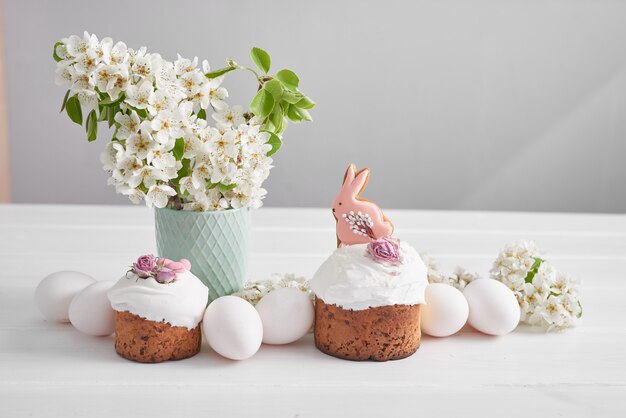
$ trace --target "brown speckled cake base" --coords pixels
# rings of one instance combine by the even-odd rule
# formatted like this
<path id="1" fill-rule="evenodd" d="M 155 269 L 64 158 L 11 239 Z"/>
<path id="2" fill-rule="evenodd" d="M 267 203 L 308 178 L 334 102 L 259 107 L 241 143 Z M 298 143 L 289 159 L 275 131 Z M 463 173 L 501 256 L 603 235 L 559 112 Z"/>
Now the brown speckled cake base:
<path id="1" fill-rule="evenodd" d="M 201 350 L 201 334 L 200 325 L 190 331 L 185 327 L 172 326 L 168 323 L 151 321 L 140 317 L 127 311 L 121 312 L 115 311 L 115 349 L 118 354 L 127 359 L 144 363 L 155 363 L 170 360 L 179 360 L 194 356 Z"/>
<path id="2" fill-rule="evenodd" d="M 420 328 L 420 305 L 398 305 L 378 307 L 361 310 L 347 310 L 337 306 L 324 303 L 321 299 L 316 297 L 315 312 L 315 326 L 314 330 L 315 344 L 319 350 L 329 355 L 344 359 L 361 361 L 366 360 L 383 361 L 401 359 L 410 356 L 419 348 L 421 335 Z"/>

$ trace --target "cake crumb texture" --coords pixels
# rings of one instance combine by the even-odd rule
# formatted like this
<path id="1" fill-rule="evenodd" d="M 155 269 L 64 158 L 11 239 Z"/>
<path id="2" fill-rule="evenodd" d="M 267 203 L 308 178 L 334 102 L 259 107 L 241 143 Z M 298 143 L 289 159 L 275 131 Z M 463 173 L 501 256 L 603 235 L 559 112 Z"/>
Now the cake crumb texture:
<path id="1" fill-rule="evenodd" d="M 151 321 L 126 311 L 122 312 L 115 311 L 115 350 L 121 356 L 130 360 L 146 363 L 156 363 L 171 360 L 179 360 L 194 356 L 201 350 L 201 335 L 200 324 L 191 331 L 185 327 L 172 326 L 168 323 Z"/>
<path id="2" fill-rule="evenodd" d="M 420 328 L 420 305 L 397 305 L 377 307 L 361 310 L 347 310 L 335 305 L 326 304 L 322 299 L 316 297 L 315 314 L 315 328 L 314 333 L 316 348 L 325 353 L 340 358 L 351 360 L 366 360 L 383 361 L 400 359 L 410 356 L 419 348 L 421 335 Z"/>

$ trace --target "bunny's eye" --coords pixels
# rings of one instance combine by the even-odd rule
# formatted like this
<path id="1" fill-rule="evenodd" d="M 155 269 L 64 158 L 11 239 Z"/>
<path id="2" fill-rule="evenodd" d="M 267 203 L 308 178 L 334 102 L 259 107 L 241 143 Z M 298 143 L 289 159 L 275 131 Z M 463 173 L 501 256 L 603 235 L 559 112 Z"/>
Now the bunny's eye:
<path id="1" fill-rule="evenodd" d="M 338 205 L 342 205 L 341 201 L 340 203 L 339 201 Z"/>

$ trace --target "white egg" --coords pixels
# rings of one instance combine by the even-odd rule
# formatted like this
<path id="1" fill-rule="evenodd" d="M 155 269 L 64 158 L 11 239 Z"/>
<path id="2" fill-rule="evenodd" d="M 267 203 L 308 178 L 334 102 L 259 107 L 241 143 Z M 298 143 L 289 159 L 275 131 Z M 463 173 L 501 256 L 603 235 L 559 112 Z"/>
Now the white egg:
<path id="1" fill-rule="evenodd" d="M 486 334 L 495 335 L 503 335 L 507 334 L 515 329 L 519 323 L 521 314 L 518 302 L 513 292 L 505 284 L 493 279 L 479 279 L 472 282 L 466 286 L 463 292 L 469 305 L 469 315 L 468 322 L 474 328 Z"/>
<path id="2" fill-rule="evenodd" d="M 287 344 L 296 341 L 306 334 L 313 324 L 314 316 L 314 308 L 311 300 L 308 294 L 296 288 L 282 288 L 271 291 L 266 295 L 257 303 L 256 307 L 263 325 L 263 343 L 270 344 Z"/>
<path id="3" fill-rule="evenodd" d="M 425 334 L 436 337 L 446 337 L 456 333 L 464 326 L 468 318 L 469 311 L 468 302 L 461 292 L 452 286 L 440 283 L 434 283 L 427 286 L 425 292 L 425 298 L 426 304 L 421 306 L 421 329 Z"/>
<path id="4" fill-rule="evenodd" d="M 261 344 L 263 336 L 263 329 L 260 317 L 253 305 L 241 298 L 234 296 L 223 296 L 213 301 L 206 309 L 203 320 L 203 331 L 208 344 L 219 354 L 227 358 L 235 360 L 242 360 L 252 357 L 258 350 Z"/>
<path id="5" fill-rule="evenodd" d="M 74 271 L 60 271 L 47 276 L 40 282 L 35 291 L 35 303 L 37 307 L 47 320 L 61 322 L 69 322 L 69 317 L 68 313 L 70 304 L 75 295 L 89 285 L 95 282 L 94 278 L 86 274 Z"/>
<path id="6" fill-rule="evenodd" d="M 107 295 L 107 291 L 115 284 L 115 281 L 101 281 L 89 285 L 74 297 L 69 307 L 69 317 L 70 321 L 75 328 L 83 333 L 95 336 L 106 336 L 114 333 L 114 313 Z"/>

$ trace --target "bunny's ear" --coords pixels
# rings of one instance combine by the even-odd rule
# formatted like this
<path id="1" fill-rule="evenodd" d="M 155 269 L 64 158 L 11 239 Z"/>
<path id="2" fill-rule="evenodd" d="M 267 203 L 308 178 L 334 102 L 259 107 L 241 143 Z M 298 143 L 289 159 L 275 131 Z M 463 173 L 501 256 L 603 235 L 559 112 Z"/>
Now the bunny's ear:
<path id="1" fill-rule="evenodd" d="M 358 196 L 360 192 L 364 189 L 368 181 L 370 172 L 370 171 L 367 167 L 356 174 L 356 176 L 351 184 L 350 188 L 353 192 L 354 196 Z"/>
<path id="2" fill-rule="evenodd" d="M 355 174 L 356 168 L 354 164 L 350 164 L 350 165 L 347 169 L 345 174 L 344 177 L 343 187 L 350 186 L 354 180 L 355 178 Z"/>

